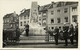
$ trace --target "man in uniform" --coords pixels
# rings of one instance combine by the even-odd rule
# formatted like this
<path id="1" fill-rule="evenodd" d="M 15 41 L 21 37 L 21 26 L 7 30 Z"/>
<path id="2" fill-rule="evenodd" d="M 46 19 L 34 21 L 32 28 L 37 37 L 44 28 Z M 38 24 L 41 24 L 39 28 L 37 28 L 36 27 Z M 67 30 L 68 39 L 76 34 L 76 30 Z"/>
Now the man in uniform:
<path id="1" fill-rule="evenodd" d="M 68 44 L 68 40 L 67 42 L 68 38 L 68 29 L 66 25 L 66 23 L 64 23 L 63 30 L 63 35 L 65 42 L 65 46 L 69 45 Z"/>
<path id="2" fill-rule="evenodd" d="M 27 23 L 26 28 L 26 36 L 29 36 L 29 25 Z"/>
<path id="3" fill-rule="evenodd" d="M 54 31 L 55 33 L 54 37 L 55 39 L 56 45 L 58 45 L 58 36 L 59 30 L 56 26 Z"/>
<path id="4" fill-rule="evenodd" d="M 20 31 L 18 27 L 16 29 L 16 41 L 17 41 L 21 40 L 19 39 L 20 35 Z"/>
<path id="5" fill-rule="evenodd" d="M 78 45 L 78 22 L 76 27 L 75 25 L 75 33 L 76 45 Z"/>
<path id="6" fill-rule="evenodd" d="M 71 23 L 69 30 L 69 35 L 72 46 L 74 43 L 73 41 L 74 37 L 74 28 L 72 24 Z"/>

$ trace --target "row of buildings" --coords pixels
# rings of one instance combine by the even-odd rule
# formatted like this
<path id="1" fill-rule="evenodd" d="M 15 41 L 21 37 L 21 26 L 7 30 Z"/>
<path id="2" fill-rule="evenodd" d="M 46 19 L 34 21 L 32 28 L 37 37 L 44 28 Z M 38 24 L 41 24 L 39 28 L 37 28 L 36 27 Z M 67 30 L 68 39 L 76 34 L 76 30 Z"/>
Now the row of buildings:
<path id="1" fill-rule="evenodd" d="M 18 27 L 21 29 L 24 29 L 25 25 L 30 22 L 30 17 L 31 19 L 30 15 L 31 17 L 30 13 L 31 15 L 31 9 L 35 9 L 33 11 L 37 13 L 38 19 L 37 17 L 38 21 L 38 24 L 45 27 L 45 26 L 49 26 L 48 27 L 49 30 L 53 30 L 56 26 L 59 27 L 63 28 L 64 23 L 66 23 L 69 27 L 70 24 L 74 24 L 72 25 L 76 26 L 76 24 L 78 21 L 78 2 L 52 2 L 49 4 L 41 6 L 37 4 L 37 2 L 32 2 L 33 7 L 30 9 L 23 9 L 20 14 L 21 15 L 17 15 L 17 13 L 15 16 L 15 13 L 8 14 L 4 16 L 3 18 L 4 22 L 4 26 L 2 27 L 6 28 L 6 26 L 9 27 L 7 26 L 11 27 L 9 26 L 13 27 L 12 26 L 14 27 L 15 25 L 13 23 L 15 20 L 15 23 L 17 26 Z M 12 19 L 13 19 L 13 20 L 12 24 L 9 22 L 6 24 L 5 20 L 6 22 L 6 20 L 9 21 L 8 20 L 11 21 Z M 35 6 L 36 7 L 38 8 L 36 10 Z M 9 18 L 7 15 L 10 15 Z M 34 4 L 36 3 L 36 5 Z M 14 19 L 12 18 L 16 18 Z M 12 15 L 14 16 L 11 16 Z"/>

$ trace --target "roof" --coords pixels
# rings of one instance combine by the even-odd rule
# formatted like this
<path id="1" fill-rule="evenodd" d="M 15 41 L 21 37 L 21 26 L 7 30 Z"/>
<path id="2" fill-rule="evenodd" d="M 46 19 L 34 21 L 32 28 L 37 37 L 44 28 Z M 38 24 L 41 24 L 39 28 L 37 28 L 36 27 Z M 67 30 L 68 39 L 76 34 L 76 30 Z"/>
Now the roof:
<path id="1" fill-rule="evenodd" d="M 48 5 L 40 6 L 39 11 L 47 10 L 50 6 L 52 4 L 46 4 Z"/>
<path id="2" fill-rule="evenodd" d="M 65 6 L 66 5 L 77 4 L 79 3 L 77 2 L 66 2 Z"/>
<path id="3" fill-rule="evenodd" d="M 7 18 L 11 16 L 13 13 L 9 13 L 11 14 L 7 14 L 2 18 Z"/>
<path id="4" fill-rule="evenodd" d="M 64 6 L 70 5 L 78 3 L 78 2 L 58 2 L 57 7 L 59 7 L 63 6 L 62 3 L 64 4 Z"/>
<path id="5" fill-rule="evenodd" d="M 18 16 L 18 14 L 10 13 L 8 14 L 6 14 L 3 18 L 3 19 L 6 18 Z"/>
<path id="6" fill-rule="evenodd" d="M 57 4 L 56 7 L 60 7 L 63 6 L 64 3 L 64 6 L 69 5 L 75 4 L 79 2 L 66 2 L 60 1 L 62 2 L 53 2 L 49 4 L 45 5 L 39 7 L 39 11 L 48 10 L 46 9 L 53 8 L 54 5 Z"/>
<path id="7" fill-rule="evenodd" d="M 53 2 L 49 8 L 53 8 L 53 7 L 56 3 L 56 7 L 67 6 L 67 5 L 78 4 L 78 2 L 55 2 L 54 4 Z"/>
<path id="8" fill-rule="evenodd" d="M 22 12 L 21 12 L 20 16 L 24 16 L 28 15 L 28 17 L 30 13 L 30 9 L 25 10 L 27 9 L 21 11 L 24 11 Z"/>

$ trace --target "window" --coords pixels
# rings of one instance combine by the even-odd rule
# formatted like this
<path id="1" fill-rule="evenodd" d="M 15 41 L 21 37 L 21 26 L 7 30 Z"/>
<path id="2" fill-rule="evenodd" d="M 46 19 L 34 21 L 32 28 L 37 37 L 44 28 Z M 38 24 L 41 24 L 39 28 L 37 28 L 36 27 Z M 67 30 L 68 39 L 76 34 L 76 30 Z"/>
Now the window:
<path id="1" fill-rule="evenodd" d="M 8 18 L 7 21 L 8 22 L 9 22 Z"/>
<path id="2" fill-rule="evenodd" d="M 61 26 L 58 27 L 61 28 Z"/>
<path id="3" fill-rule="evenodd" d="M 65 17 L 65 22 L 68 22 L 68 17 Z"/>
<path id="4" fill-rule="evenodd" d="M 26 23 L 26 21 L 23 22 Z"/>
<path id="5" fill-rule="evenodd" d="M 11 17 L 11 20 L 13 20 L 13 17 Z"/>
<path id="6" fill-rule="evenodd" d="M 40 25 L 41 25 L 40 21 L 39 24 Z"/>
<path id="7" fill-rule="evenodd" d="M 57 18 L 57 22 L 60 23 L 61 22 L 60 18 Z"/>
<path id="8" fill-rule="evenodd" d="M 42 14 L 44 16 L 46 16 L 47 14 L 44 10 Z"/>
<path id="9" fill-rule="evenodd" d="M 75 22 L 77 22 L 77 15 L 73 15 L 72 17 L 72 21 Z"/>
<path id="10" fill-rule="evenodd" d="M 22 19 L 22 16 L 19 18 Z"/>
<path id="11" fill-rule="evenodd" d="M 39 12 L 39 16 L 41 13 L 42 12 Z"/>
<path id="12" fill-rule="evenodd" d="M 24 16 L 24 19 L 26 19 L 26 16 Z"/>
<path id="13" fill-rule="evenodd" d="M 54 27 L 51 28 L 54 29 Z"/>
<path id="14" fill-rule="evenodd" d="M 42 21 L 42 25 L 45 26 L 46 24 L 46 19 L 45 17 Z"/>
<path id="15" fill-rule="evenodd" d="M 17 26 L 18 28 L 18 23 Z"/>
<path id="16" fill-rule="evenodd" d="M 53 15 L 53 11 L 51 11 L 51 15 Z"/>
<path id="17" fill-rule="evenodd" d="M 12 27 L 12 24 L 9 26 Z"/>
<path id="18" fill-rule="evenodd" d="M 67 13 L 68 9 L 69 8 L 65 8 L 64 11 L 64 13 Z"/>
<path id="19" fill-rule="evenodd" d="M 77 9 L 77 7 L 72 7 L 72 11 L 78 10 Z"/>
<path id="20" fill-rule="evenodd" d="M 41 21 L 41 19 L 38 20 Z"/>
<path id="21" fill-rule="evenodd" d="M 26 25 L 26 21 L 24 21 L 24 25 Z"/>
<path id="22" fill-rule="evenodd" d="M 60 10 L 57 10 L 57 12 L 60 12 Z"/>
<path id="23" fill-rule="evenodd" d="M 39 21 L 41 21 L 41 17 L 39 17 Z"/>
<path id="24" fill-rule="evenodd" d="M 50 27 L 49 28 L 50 30 Z"/>
<path id="25" fill-rule="evenodd" d="M 51 19 L 51 23 L 54 23 L 54 19 Z"/>
<path id="26" fill-rule="evenodd" d="M 36 11 L 35 9 L 34 11 Z"/>
<path id="27" fill-rule="evenodd" d="M 29 19 L 28 15 L 26 18 L 27 19 Z"/>
<path id="28" fill-rule="evenodd" d="M 22 26 L 22 22 L 20 22 L 21 27 Z"/>

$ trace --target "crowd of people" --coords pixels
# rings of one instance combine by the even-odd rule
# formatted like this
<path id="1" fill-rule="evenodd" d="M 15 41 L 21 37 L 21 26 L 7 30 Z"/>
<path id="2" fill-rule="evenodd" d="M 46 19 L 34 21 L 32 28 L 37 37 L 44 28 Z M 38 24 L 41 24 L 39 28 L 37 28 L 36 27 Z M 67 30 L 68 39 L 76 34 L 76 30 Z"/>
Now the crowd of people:
<path id="1" fill-rule="evenodd" d="M 57 25 L 52 33 L 47 31 L 51 36 L 53 35 L 55 40 L 55 44 L 58 45 L 58 40 L 61 39 L 65 40 L 65 46 L 69 45 L 68 44 L 68 40 L 69 38 L 72 46 L 74 43 L 74 38 L 76 41 L 76 45 L 78 45 L 78 23 L 75 27 L 74 29 L 74 26 L 71 24 L 70 26 L 66 26 L 66 25 L 65 23 L 62 30 L 60 26 L 58 29 Z"/>

